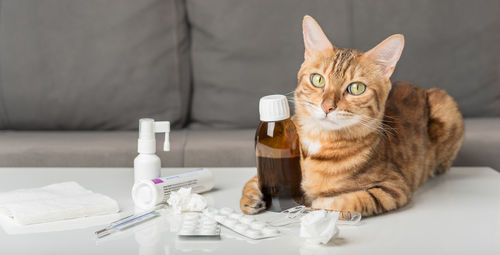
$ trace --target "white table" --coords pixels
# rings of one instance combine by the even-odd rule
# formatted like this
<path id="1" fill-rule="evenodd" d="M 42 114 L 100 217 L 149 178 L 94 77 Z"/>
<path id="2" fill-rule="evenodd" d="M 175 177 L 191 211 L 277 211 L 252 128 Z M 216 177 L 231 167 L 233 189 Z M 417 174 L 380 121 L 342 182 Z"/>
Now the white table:
<path id="1" fill-rule="evenodd" d="M 0 231 L 0 254 L 142 254 L 146 255 L 161 254 L 199 254 L 203 253 L 226 254 L 366 254 L 500 254 L 500 174 L 492 169 L 483 167 L 454 168 L 444 175 L 430 181 L 420 188 L 409 205 L 398 211 L 380 216 L 364 219 L 359 226 L 348 226 L 340 227 L 340 235 L 331 246 L 323 247 L 308 246 L 298 236 L 298 225 L 283 229 L 283 236 L 279 238 L 252 242 L 238 239 L 237 235 L 223 228 L 222 241 L 180 241 L 170 229 L 174 225 L 169 223 L 169 219 L 175 223 L 174 218 L 158 218 L 141 226 L 108 239 L 96 242 L 93 232 L 111 219 L 101 218 L 84 221 L 69 221 L 63 224 L 59 223 L 31 227 L 24 230 L 38 232 L 57 228 L 61 231 L 23 234 L 10 234 Z M 21 188 L 32 188 L 58 182 L 73 180 L 94 191 L 105 194 L 119 201 L 121 207 L 125 212 L 133 207 L 129 194 L 133 178 L 131 169 L 119 168 L 0 168 L 0 192 Z M 216 182 L 215 189 L 205 195 L 214 206 L 219 207 L 227 206 L 237 209 L 243 184 L 257 172 L 252 168 L 213 168 Z M 168 175 L 188 170 L 190 169 L 162 169 L 162 175 Z M 258 216 L 264 218 L 273 216 L 272 212 Z M 74 228 L 70 230 L 60 230 L 66 228 Z"/>

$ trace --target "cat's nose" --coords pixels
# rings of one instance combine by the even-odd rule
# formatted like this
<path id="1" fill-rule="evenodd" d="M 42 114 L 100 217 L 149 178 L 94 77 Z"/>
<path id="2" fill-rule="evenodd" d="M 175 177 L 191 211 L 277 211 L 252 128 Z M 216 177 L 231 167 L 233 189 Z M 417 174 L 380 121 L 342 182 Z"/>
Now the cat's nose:
<path id="1" fill-rule="evenodd" d="M 336 106 L 335 106 L 331 104 L 323 103 L 321 106 L 323 110 L 326 113 L 324 114 L 328 114 L 336 109 Z"/>

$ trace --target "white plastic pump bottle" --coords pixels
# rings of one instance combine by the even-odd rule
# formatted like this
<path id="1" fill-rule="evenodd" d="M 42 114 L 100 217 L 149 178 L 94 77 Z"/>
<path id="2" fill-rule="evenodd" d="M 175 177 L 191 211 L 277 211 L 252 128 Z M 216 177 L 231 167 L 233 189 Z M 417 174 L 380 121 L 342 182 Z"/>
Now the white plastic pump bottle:
<path id="1" fill-rule="evenodd" d="M 134 160 L 134 183 L 143 180 L 149 180 L 161 177 L 160 176 L 161 162 L 160 158 L 156 154 L 156 144 L 155 133 L 165 133 L 165 139 L 163 149 L 165 151 L 170 151 L 169 135 L 170 129 L 170 123 L 167 121 L 154 121 L 154 119 L 144 118 L 139 120 L 138 156 Z"/>

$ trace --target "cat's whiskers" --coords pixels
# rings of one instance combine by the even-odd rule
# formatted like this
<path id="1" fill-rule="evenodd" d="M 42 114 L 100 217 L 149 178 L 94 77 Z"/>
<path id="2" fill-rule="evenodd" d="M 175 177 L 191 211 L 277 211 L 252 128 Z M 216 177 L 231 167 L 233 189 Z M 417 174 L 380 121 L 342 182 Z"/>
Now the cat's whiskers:
<path id="1" fill-rule="evenodd" d="M 380 119 L 367 116 L 362 115 L 364 116 L 361 117 L 365 120 L 372 121 L 376 121 L 383 132 L 386 133 L 391 134 L 389 135 L 394 136 L 398 134 L 398 130 L 387 124 L 388 123 L 396 123 L 398 118 L 390 116 L 386 115 L 385 115 L 383 120 Z M 393 119 L 393 121 L 387 120 L 385 118 L 386 117 Z"/>
<path id="2" fill-rule="evenodd" d="M 382 120 L 359 114 L 355 114 L 350 112 L 343 111 L 335 113 L 335 118 L 338 118 L 337 121 L 345 121 L 349 119 L 357 118 L 359 124 L 365 127 L 371 131 L 376 133 L 385 139 L 387 139 L 388 135 L 395 136 L 395 129 L 388 125 L 383 122 L 391 123 L 393 121 L 386 120 Z M 309 101 L 297 99 L 293 97 L 287 97 L 288 101 L 295 104 L 299 104 L 312 109 L 322 111 L 321 107 L 315 105 Z M 348 127 L 344 128 L 348 133 L 355 132 Z"/>
<path id="3" fill-rule="evenodd" d="M 395 136 L 395 134 L 398 131 L 383 122 L 382 120 L 366 116 L 361 115 L 360 122 L 360 124 L 376 132 L 380 135 L 386 139 L 388 138 L 388 135 Z"/>

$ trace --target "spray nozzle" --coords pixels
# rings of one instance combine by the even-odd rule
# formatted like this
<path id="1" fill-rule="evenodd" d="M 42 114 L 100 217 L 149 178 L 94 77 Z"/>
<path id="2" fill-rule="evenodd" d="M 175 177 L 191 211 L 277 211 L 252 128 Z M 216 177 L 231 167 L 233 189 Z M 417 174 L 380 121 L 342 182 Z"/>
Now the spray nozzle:
<path id="1" fill-rule="evenodd" d="M 163 149 L 165 151 L 170 151 L 170 144 L 169 139 L 170 125 L 169 121 L 154 121 L 154 119 L 149 118 L 139 119 L 139 128 L 138 151 L 140 153 L 156 153 L 156 148 L 155 133 L 165 133 L 165 139 Z"/>
<path id="2" fill-rule="evenodd" d="M 155 122 L 155 133 L 165 133 L 165 137 L 163 149 L 165 151 L 170 151 L 169 135 L 170 129 L 170 125 L 169 121 L 159 121 Z"/>

